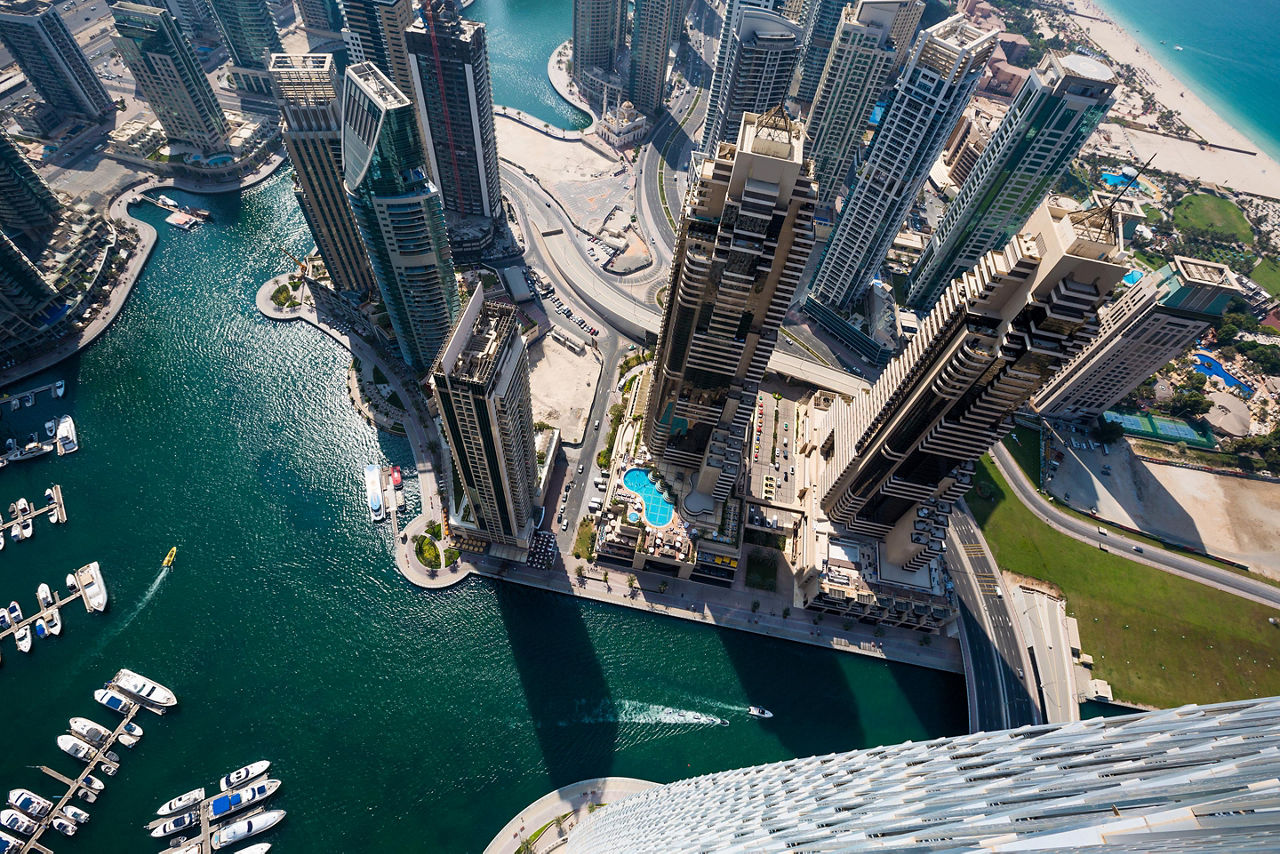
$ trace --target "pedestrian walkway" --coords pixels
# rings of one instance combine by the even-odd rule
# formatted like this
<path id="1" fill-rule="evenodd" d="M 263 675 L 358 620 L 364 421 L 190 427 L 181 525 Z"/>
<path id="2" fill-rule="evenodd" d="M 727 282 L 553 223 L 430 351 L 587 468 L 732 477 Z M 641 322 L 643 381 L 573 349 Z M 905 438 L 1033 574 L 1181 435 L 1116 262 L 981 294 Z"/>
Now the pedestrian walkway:
<path id="1" fill-rule="evenodd" d="M 605 777 L 586 780 L 563 787 L 542 797 L 524 809 L 506 825 L 484 850 L 484 854 L 516 854 L 523 851 L 539 854 L 553 850 L 563 844 L 569 831 L 595 807 L 614 803 L 628 796 L 653 788 L 657 783 L 626 777 Z"/>

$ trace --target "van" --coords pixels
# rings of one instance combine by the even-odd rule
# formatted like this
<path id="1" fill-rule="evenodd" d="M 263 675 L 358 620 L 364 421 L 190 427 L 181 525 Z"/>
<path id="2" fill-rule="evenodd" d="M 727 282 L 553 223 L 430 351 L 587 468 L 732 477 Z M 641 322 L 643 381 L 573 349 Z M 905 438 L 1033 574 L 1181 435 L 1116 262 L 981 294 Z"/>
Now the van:
<path id="1" fill-rule="evenodd" d="M 599 512 L 602 506 L 601 502 L 597 499 L 591 501 L 588 507 L 589 512 L 594 513 Z"/>

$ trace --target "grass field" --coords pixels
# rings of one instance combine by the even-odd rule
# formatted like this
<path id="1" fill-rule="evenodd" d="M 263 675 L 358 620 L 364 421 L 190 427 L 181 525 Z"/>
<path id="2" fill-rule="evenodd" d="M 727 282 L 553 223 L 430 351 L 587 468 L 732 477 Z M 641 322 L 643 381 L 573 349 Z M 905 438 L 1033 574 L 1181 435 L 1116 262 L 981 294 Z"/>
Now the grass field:
<path id="1" fill-rule="evenodd" d="M 1012 493 L 988 457 L 978 467 L 975 489 L 966 497 L 1002 569 L 1054 583 L 1067 595 L 1067 612 L 1078 619 L 1083 650 L 1095 657 L 1095 674 L 1111 683 L 1117 700 L 1167 707 L 1193 702 L 1208 703 L 1280 693 L 1280 629 L 1266 622 L 1278 613 L 1260 605 L 1105 552 L 1057 532 L 1040 522 Z"/>
<path id="2" fill-rule="evenodd" d="M 1207 194 L 1197 194 L 1183 197 L 1173 210 L 1173 219 L 1176 226 L 1181 229 L 1186 228 L 1208 229 L 1230 235 L 1230 239 L 1252 245 L 1254 238 L 1253 231 L 1241 210 L 1231 201 Z"/>
<path id="3" fill-rule="evenodd" d="M 1273 296 L 1280 296 L 1280 261 L 1274 258 L 1264 258 L 1249 275 L 1255 282 Z"/>
<path id="4" fill-rule="evenodd" d="M 1004 445 L 1031 482 L 1038 488 L 1041 484 L 1042 465 L 1041 436 L 1040 431 L 1018 425 L 1004 441 Z"/>

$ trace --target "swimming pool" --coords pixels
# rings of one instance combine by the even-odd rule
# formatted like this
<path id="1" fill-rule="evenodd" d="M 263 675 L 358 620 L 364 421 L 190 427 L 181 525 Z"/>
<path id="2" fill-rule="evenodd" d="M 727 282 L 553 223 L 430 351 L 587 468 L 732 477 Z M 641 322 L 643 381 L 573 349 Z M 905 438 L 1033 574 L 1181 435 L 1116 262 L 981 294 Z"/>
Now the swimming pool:
<path id="1" fill-rule="evenodd" d="M 654 527 L 663 527 L 671 521 L 674 511 L 673 504 L 661 495 L 656 484 L 649 481 L 647 469 L 633 468 L 624 473 L 624 484 L 628 489 L 640 496 L 645 506 L 645 520 Z"/>
<path id="2" fill-rule="evenodd" d="M 1246 383 L 1226 371 L 1218 361 L 1206 355 L 1197 353 L 1193 356 L 1196 362 L 1195 370 L 1207 376 L 1215 376 L 1224 381 L 1228 386 L 1240 389 L 1248 399 L 1253 396 L 1254 389 Z"/>
<path id="3" fill-rule="evenodd" d="M 1132 285 L 1136 284 L 1142 279 L 1144 274 L 1142 270 L 1134 269 L 1124 276 L 1123 280 L 1125 284 Z"/>
<path id="4" fill-rule="evenodd" d="M 1101 180 L 1110 187 L 1117 187 L 1125 185 L 1130 179 L 1123 175 L 1114 173 L 1104 172 L 1101 175 Z"/>

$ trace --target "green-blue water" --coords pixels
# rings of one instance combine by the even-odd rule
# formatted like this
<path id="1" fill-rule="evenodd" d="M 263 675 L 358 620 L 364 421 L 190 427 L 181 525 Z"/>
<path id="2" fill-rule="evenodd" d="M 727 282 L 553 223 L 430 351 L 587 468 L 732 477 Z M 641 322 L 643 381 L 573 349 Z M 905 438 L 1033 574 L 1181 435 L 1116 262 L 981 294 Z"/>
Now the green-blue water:
<path id="1" fill-rule="evenodd" d="M 553 50 L 572 36 L 572 0 L 475 0 L 463 13 L 466 18 L 486 23 L 494 104 L 516 108 L 561 128 L 574 129 L 586 127 L 590 120 L 586 114 L 567 103 L 557 94 L 547 78 L 547 64 Z"/>
<path id="2" fill-rule="evenodd" d="M 1275 0 L 1237 0 L 1208 7 L 1199 0 L 1097 0 L 1144 48 L 1223 117 L 1270 156 L 1280 161 L 1280 9 Z M 1177 102 L 1167 106 L 1177 110 Z"/>
<path id="3" fill-rule="evenodd" d="M 270 758 L 284 786 L 274 802 L 290 815 L 268 838 L 282 852 L 477 851 L 525 804 L 560 785 L 607 773 L 662 781 L 750 763 L 961 732 L 967 724 L 961 679 L 478 580 L 438 594 L 415 590 L 394 571 L 387 528 L 372 528 L 363 505 L 361 467 L 371 461 L 411 462 L 406 443 L 375 433 L 356 416 L 345 395 L 346 354 L 307 326 L 272 324 L 256 315 L 251 299 L 259 283 L 289 265 L 277 245 L 296 253 L 310 247 L 287 173 L 241 195 L 175 198 L 213 210 L 217 221 L 188 233 L 168 228 L 154 207 L 139 215 L 161 228 L 159 245 L 121 318 L 93 348 L 50 374 L 68 379 L 67 399 L 1 415 L 0 429 L 26 433 L 62 411 L 75 417 L 84 450 L 9 467 L 0 472 L 0 505 L 61 482 L 72 521 L 59 527 L 40 519 L 34 541 L 10 544 L 0 555 L 0 604 L 16 596 L 30 612 L 39 581 L 61 586 L 66 572 L 94 558 L 103 565 L 113 601 L 106 615 L 87 615 L 78 604 L 64 610 L 65 633 L 23 656 L 6 640 L 0 672 L 0 793 L 18 785 L 53 796 L 58 788 L 30 765 L 46 764 L 69 774 L 78 766 L 53 743 L 71 715 L 113 720 L 90 696 L 118 667 L 129 666 L 174 688 L 181 705 L 166 717 L 142 716 L 146 736 L 134 751 L 118 748 L 124 763 L 76 840 L 53 840 L 59 854 L 159 851 L 141 828 L 160 802 L 252 760 Z M 728 727 L 671 722 L 681 710 L 728 718 Z M 748 703 L 762 703 L 778 715 L 767 723 L 746 717 Z M 162 577 L 158 565 L 171 544 L 179 547 L 176 568 Z"/>

